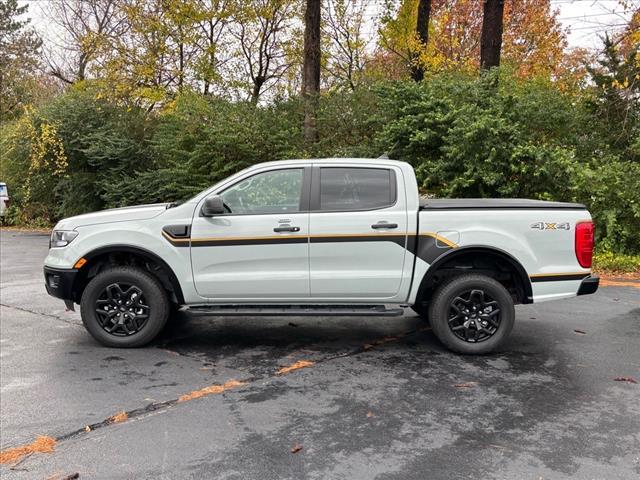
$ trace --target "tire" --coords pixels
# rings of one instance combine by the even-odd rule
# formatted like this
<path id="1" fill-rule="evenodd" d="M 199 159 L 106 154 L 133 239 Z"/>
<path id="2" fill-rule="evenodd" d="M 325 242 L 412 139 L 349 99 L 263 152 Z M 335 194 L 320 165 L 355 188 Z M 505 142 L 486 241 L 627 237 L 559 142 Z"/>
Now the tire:
<path id="1" fill-rule="evenodd" d="M 153 340 L 164 327 L 169 316 L 170 307 L 166 291 L 155 277 L 143 269 L 124 266 L 111 268 L 100 273 L 91 280 L 84 290 L 81 300 L 81 316 L 85 327 L 92 336 L 102 344 L 109 347 L 128 348 L 144 346 Z"/>
<path id="2" fill-rule="evenodd" d="M 441 343 L 454 352 L 465 354 L 485 354 L 493 351 L 503 344 L 513 328 L 515 312 L 513 299 L 505 287 L 492 278 L 478 274 L 465 274 L 454 278 L 437 289 L 432 298 L 429 308 L 430 323 L 434 333 Z"/>

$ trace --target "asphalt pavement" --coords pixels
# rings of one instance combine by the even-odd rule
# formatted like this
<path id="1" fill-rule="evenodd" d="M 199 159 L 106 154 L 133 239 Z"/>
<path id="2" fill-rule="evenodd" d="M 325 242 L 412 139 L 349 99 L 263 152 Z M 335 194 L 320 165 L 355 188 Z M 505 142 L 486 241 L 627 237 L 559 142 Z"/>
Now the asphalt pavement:
<path id="1" fill-rule="evenodd" d="M 568 300 L 518 307 L 515 327 L 508 343 L 497 354 L 477 357 L 453 355 L 441 346 L 423 321 L 409 312 L 402 318 L 190 318 L 180 313 L 151 347 L 128 350 L 101 347 L 84 330 L 78 313 L 66 312 L 62 302 L 46 295 L 41 271 L 49 240 L 45 235 L 3 230 L 0 234 L 0 454 L 31 444 L 40 436 L 49 437 L 49 453 L 35 452 L 16 462 L 0 465 L 1 479 L 61 478 L 77 473 L 80 479 L 421 479 L 640 479 L 640 382 L 640 345 L 640 282 L 612 283 L 592 295 Z"/>

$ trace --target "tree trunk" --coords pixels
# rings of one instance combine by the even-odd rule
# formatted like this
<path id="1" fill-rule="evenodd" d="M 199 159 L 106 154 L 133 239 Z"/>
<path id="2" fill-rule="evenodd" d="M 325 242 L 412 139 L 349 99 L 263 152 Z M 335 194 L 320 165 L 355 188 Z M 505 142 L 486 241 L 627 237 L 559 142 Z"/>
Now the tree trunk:
<path id="1" fill-rule="evenodd" d="M 320 74 L 321 58 L 320 35 L 321 5 L 321 0 L 306 0 L 304 43 L 304 54 L 303 77 L 302 93 L 305 107 L 303 128 L 305 140 L 309 142 L 315 142 L 319 139 L 316 119 L 319 91 L 320 93 Z"/>
<path id="2" fill-rule="evenodd" d="M 485 0 L 484 5 L 482 30 L 481 39 L 481 56 L 480 60 L 481 68 L 487 70 L 493 67 L 499 67 L 502 42 L 504 0 Z"/>
<path id="3" fill-rule="evenodd" d="M 422 48 L 426 47 L 428 42 L 429 24 L 431 5 L 431 0 L 420 0 L 418 6 L 418 12 L 416 28 L 416 32 Z M 417 64 L 419 53 L 414 59 L 414 63 L 412 66 L 412 78 L 417 82 L 422 81 L 424 77 L 424 67 L 418 63 Z"/>
<path id="4" fill-rule="evenodd" d="M 261 91 L 261 89 L 265 81 L 264 77 L 260 76 L 259 76 L 254 79 L 253 84 L 253 88 L 251 98 L 251 102 L 255 105 L 257 105 Z"/>

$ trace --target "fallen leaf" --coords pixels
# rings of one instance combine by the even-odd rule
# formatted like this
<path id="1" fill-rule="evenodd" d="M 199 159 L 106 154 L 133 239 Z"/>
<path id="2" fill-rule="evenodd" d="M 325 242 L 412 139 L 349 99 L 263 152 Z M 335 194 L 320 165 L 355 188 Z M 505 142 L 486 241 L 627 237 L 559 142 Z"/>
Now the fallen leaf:
<path id="1" fill-rule="evenodd" d="M 291 453 L 295 453 L 294 454 L 299 452 L 303 449 L 303 445 L 299 444 L 297 444 L 291 449 Z"/>
<path id="2" fill-rule="evenodd" d="M 461 383 L 452 385 L 456 388 L 472 388 L 476 386 L 477 384 L 477 382 L 467 382 L 465 383 Z"/>
<path id="3" fill-rule="evenodd" d="M 46 436 L 38 436 L 35 441 L 30 444 L 18 447 L 11 448 L 0 451 L 0 464 L 17 463 L 22 460 L 22 458 L 33 453 L 50 453 L 54 451 L 56 443 L 54 438 Z"/>
<path id="4" fill-rule="evenodd" d="M 574 329 L 574 333 L 584 335 L 586 334 L 586 332 L 582 330 L 576 329 Z"/>
<path id="5" fill-rule="evenodd" d="M 87 432 L 91 432 L 92 429 L 91 428 L 88 424 L 86 427 L 85 425 L 85 431 Z"/>
<path id="6" fill-rule="evenodd" d="M 636 384 L 638 383 L 635 379 L 631 377 L 626 377 L 622 376 L 620 377 L 616 377 L 615 376 L 614 381 L 622 382 L 626 382 Z"/>
<path id="7" fill-rule="evenodd" d="M 128 419 L 128 415 L 126 411 L 122 411 L 114 415 L 109 418 L 110 423 L 120 423 L 125 421 Z"/>
<path id="8" fill-rule="evenodd" d="M 374 415 L 371 411 L 368 411 L 366 415 L 367 418 L 371 418 L 375 416 Z"/>
<path id="9" fill-rule="evenodd" d="M 280 368 L 277 372 L 277 375 L 281 375 L 289 373 L 296 370 L 313 366 L 316 362 L 304 360 L 300 360 L 289 366 Z"/>

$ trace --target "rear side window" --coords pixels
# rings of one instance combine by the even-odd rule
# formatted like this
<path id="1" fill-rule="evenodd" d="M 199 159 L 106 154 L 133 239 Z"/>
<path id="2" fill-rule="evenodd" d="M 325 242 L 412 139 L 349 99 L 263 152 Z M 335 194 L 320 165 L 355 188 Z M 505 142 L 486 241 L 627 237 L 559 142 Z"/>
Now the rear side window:
<path id="1" fill-rule="evenodd" d="M 396 201 L 395 174 L 391 169 L 371 168 L 353 168 L 331 167 L 320 169 L 320 210 L 327 211 L 368 210 L 383 208 L 393 205 Z"/>

